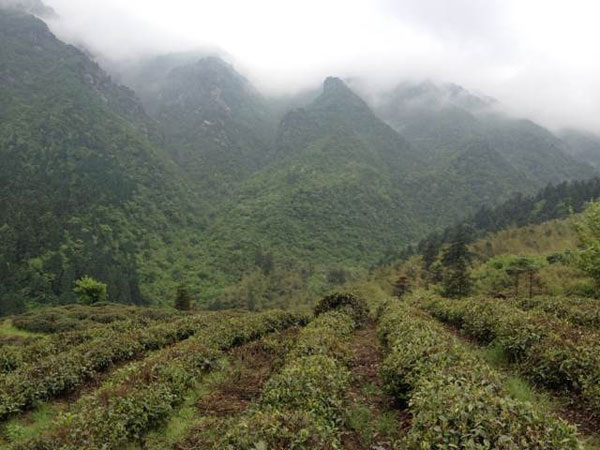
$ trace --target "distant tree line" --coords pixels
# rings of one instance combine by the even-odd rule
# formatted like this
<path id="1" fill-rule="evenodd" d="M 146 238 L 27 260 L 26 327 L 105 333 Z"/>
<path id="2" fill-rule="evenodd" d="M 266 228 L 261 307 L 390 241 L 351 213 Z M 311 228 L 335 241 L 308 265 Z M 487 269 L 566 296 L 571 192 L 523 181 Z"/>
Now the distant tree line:
<path id="1" fill-rule="evenodd" d="M 416 245 L 407 246 L 399 255 L 399 259 L 403 260 L 415 254 L 419 254 L 423 256 L 425 266 L 428 267 L 434 262 L 443 246 L 450 243 L 459 234 L 468 242 L 473 242 L 489 232 L 493 232 L 512 227 L 521 227 L 534 224 L 539 224 L 550 220 L 564 218 L 573 213 L 579 213 L 583 211 L 587 203 L 600 198 L 600 178 L 596 177 L 589 180 L 581 181 L 564 182 L 556 185 L 550 184 L 535 195 L 529 196 L 518 194 L 496 207 L 483 206 L 473 215 L 439 233 L 433 233 L 423 239 Z"/>

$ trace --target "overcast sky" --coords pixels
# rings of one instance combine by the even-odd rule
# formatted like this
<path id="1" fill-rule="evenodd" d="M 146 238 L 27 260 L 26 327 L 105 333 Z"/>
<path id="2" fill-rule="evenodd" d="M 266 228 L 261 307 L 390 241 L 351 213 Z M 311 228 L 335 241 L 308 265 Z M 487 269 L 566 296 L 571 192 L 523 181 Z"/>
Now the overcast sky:
<path id="1" fill-rule="evenodd" d="M 209 46 L 220 48 L 230 56 L 231 62 L 264 91 L 281 93 L 315 85 L 328 75 L 365 78 L 374 87 L 386 87 L 405 79 L 429 79 L 459 83 L 471 90 L 496 97 L 514 114 L 533 118 L 551 127 L 574 126 L 600 130 L 600 1 L 592 0 L 213 0 L 45 0 L 61 17 L 50 26 L 63 39 L 85 45 L 96 53 L 123 59 L 150 53 L 186 50 Z"/>

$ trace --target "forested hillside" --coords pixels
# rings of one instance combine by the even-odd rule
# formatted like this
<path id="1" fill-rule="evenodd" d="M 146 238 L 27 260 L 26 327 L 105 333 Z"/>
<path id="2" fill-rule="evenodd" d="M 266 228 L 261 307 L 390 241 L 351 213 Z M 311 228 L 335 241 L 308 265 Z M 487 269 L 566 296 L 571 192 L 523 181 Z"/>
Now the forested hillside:
<path id="1" fill-rule="evenodd" d="M 559 137 L 568 145 L 567 152 L 579 159 L 597 168 L 600 167 L 600 137 L 592 133 L 578 130 L 564 130 L 559 133 Z"/>
<path id="2" fill-rule="evenodd" d="M 563 219 L 573 214 L 582 212 L 588 203 L 600 199 L 600 178 L 593 178 L 586 181 L 565 182 L 554 185 L 550 184 L 536 194 L 527 196 L 519 194 L 494 207 L 484 206 L 475 213 L 438 233 L 433 233 L 421 241 L 414 247 L 409 246 L 404 249 L 404 255 L 409 255 L 415 252 L 420 253 L 436 253 L 445 244 L 449 243 L 459 230 L 465 230 L 469 243 L 488 233 L 516 227 L 539 224 L 556 219 Z"/>
<path id="3" fill-rule="evenodd" d="M 148 111 L 160 124 L 165 137 L 165 148 L 188 175 L 201 197 L 217 201 L 231 193 L 239 183 L 263 167 L 267 161 L 276 124 L 274 115 L 266 101 L 249 83 L 229 65 L 217 57 L 206 57 L 174 67 L 147 90 L 142 89 L 142 99 Z M 138 75 L 138 80 L 145 78 L 147 72 L 143 71 Z"/>
<path id="4" fill-rule="evenodd" d="M 457 85 L 437 85 L 431 82 L 418 83 L 403 83 L 392 91 L 383 93 L 373 101 L 377 114 L 419 148 L 429 165 L 439 169 L 437 176 L 441 181 L 448 178 L 452 181 L 444 189 L 451 185 L 456 192 L 465 191 L 468 197 L 463 207 L 496 203 L 515 193 L 533 193 L 549 183 L 591 177 L 596 173 L 588 164 L 589 159 L 577 156 L 578 152 L 570 150 L 568 145 L 546 129 L 528 120 L 514 119 L 502 113 L 500 107 L 494 99 L 474 94 Z"/>
<path id="5" fill-rule="evenodd" d="M 138 91 L 119 85 L 85 53 L 58 40 L 41 20 L 21 11 L 40 12 L 40 2 L 2 9 L 0 64 L 0 157 L 1 309 L 2 313 L 21 310 L 27 305 L 74 302 L 74 282 L 86 274 L 107 284 L 109 299 L 129 303 L 172 303 L 178 284 L 187 286 L 200 306 L 217 308 L 236 306 L 258 309 L 268 305 L 294 305 L 360 274 L 378 262 L 392 259 L 402 248 L 475 212 L 482 205 L 493 205 L 517 192 L 531 193 L 545 183 L 590 177 L 595 171 L 578 152 L 540 126 L 493 113 L 494 101 L 473 95 L 458 86 L 404 85 L 376 101 L 367 102 L 341 79 L 328 77 L 321 88 L 295 97 L 270 98 L 263 95 L 229 63 L 203 52 L 161 56 L 119 73 L 118 78 Z"/>
<path id="6" fill-rule="evenodd" d="M 131 91 L 119 86 L 82 52 L 57 40 L 42 21 L 19 12 L 0 10 L 0 157 L 0 239 L 2 263 L 0 267 L 0 304 L 3 312 L 23 308 L 24 300 L 43 303 L 73 301 L 73 282 L 83 275 L 89 274 L 108 283 L 110 298 L 116 301 L 140 303 L 148 301 L 141 293 L 136 254 L 152 236 L 167 234 L 170 228 L 183 226 L 194 221 L 201 203 L 191 192 L 178 167 L 158 145 L 160 141 L 152 120 L 147 117 Z"/>

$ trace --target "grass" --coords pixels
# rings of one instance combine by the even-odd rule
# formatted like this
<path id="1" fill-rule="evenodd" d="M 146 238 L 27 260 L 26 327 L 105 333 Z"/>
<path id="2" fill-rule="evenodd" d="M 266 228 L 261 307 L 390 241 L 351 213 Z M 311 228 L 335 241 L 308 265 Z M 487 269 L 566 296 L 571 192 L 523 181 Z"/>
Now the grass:
<path id="1" fill-rule="evenodd" d="M 552 394 L 548 391 L 537 388 L 526 380 L 514 372 L 514 368 L 509 363 L 506 355 L 501 348 L 494 346 L 485 346 L 481 347 L 474 344 L 467 343 L 471 349 L 486 361 L 490 365 L 504 374 L 505 378 L 504 386 L 507 392 L 514 398 L 520 401 L 532 404 L 541 413 L 546 415 L 551 414 L 559 416 L 560 411 L 568 407 L 568 400 Z M 584 435 L 580 434 L 579 438 L 583 446 L 584 450 L 600 450 L 600 435 L 594 433 Z"/>
<path id="2" fill-rule="evenodd" d="M 0 321 L 0 336 L 9 337 L 19 337 L 23 338 L 34 337 L 41 337 L 45 336 L 44 334 L 31 332 L 19 329 L 13 326 L 12 322 L 9 318 L 4 320 Z"/>
<path id="3" fill-rule="evenodd" d="M 373 434 L 373 423 L 374 419 L 372 411 L 370 410 L 368 406 L 361 403 L 357 403 L 348 409 L 347 414 L 348 427 L 360 435 L 361 439 L 368 445 L 372 444 Z"/>
<path id="4" fill-rule="evenodd" d="M 0 449 L 8 449 L 12 443 L 23 441 L 32 438 L 36 436 L 51 424 L 60 412 L 60 405 L 56 404 L 42 403 L 36 409 L 25 415 L 16 417 L 8 421 L 0 426 Z"/>

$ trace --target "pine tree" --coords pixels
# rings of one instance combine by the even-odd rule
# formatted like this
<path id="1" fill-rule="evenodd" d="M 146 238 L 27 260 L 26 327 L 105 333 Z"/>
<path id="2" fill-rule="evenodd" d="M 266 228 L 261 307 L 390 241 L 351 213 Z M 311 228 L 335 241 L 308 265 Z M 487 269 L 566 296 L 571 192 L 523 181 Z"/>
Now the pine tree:
<path id="1" fill-rule="evenodd" d="M 174 305 L 176 309 L 182 311 L 188 311 L 191 307 L 191 296 L 184 285 L 178 286 L 175 301 L 175 305 Z"/>
<path id="2" fill-rule="evenodd" d="M 469 274 L 469 267 L 472 256 L 467 247 L 468 237 L 468 230 L 464 227 L 459 227 L 456 231 L 450 245 L 445 251 L 442 258 L 442 263 L 445 269 L 443 280 L 443 295 L 447 297 L 458 298 L 466 296 L 470 294 L 472 286 L 472 280 Z"/>

